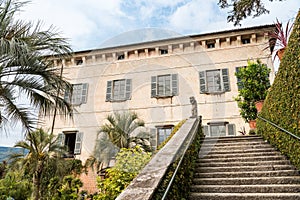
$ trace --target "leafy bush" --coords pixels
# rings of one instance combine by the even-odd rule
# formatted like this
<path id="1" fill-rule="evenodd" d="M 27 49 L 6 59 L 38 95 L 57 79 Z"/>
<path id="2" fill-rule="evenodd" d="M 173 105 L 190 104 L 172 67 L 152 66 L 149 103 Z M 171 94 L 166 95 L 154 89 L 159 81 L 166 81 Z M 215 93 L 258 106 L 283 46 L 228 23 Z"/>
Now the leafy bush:
<path id="1" fill-rule="evenodd" d="M 98 195 L 93 198 L 99 200 L 114 200 L 129 184 L 136 176 L 143 167 L 147 164 L 151 157 L 151 153 L 145 153 L 140 146 L 136 146 L 135 148 L 125 149 L 127 148 L 122 148 L 116 157 L 116 162 L 115 166 L 107 170 L 107 176 L 104 180 L 98 179 L 98 187 L 100 191 Z"/>
<path id="2" fill-rule="evenodd" d="M 279 69 L 269 93 L 265 101 L 264 106 L 260 115 L 265 118 L 294 134 L 300 136 L 300 61 L 299 57 L 300 53 L 300 12 L 299 12 L 294 23 L 294 27 L 290 37 L 289 42 L 284 55 L 281 61 Z M 300 141 L 295 139 L 271 125 L 259 119 L 257 124 L 258 130 L 258 134 L 262 135 L 266 139 L 290 159 L 290 161 L 300 169 Z"/>
<path id="3" fill-rule="evenodd" d="M 234 99 L 238 102 L 238 106 L 240 109 L 240 115 L 244 118 L 246 122 L 256 119 L 257 113 L 255 106 L 255 102 L 265 99 L 270 85 L 269 77 L 270 69 L 264 64 L 262 64 L 260 60 L 255 61 L 257 62 L 249 61 L 247 67 L 240 69 L 235 75 L 241 81 L 238 83 L 239 89 L 239 95 Z"/>

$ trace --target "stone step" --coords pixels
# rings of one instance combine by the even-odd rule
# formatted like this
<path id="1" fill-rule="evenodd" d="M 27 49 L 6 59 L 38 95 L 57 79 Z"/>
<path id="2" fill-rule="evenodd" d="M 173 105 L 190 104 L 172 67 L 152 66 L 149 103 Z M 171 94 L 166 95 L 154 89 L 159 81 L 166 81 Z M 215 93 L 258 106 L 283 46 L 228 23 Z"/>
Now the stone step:
<path id="1" fill-rule="evenodd" d="M 257 145 L 268 144 L 268 145 L 270 144 L 262 140 L 258 140 L 258 141 L 241 142 L 237 142 L 225 143 L 202 143 L 201 147 L 223 147 L 223 146 L 227 147 L 231 147 L 246 146 L 250 146 Z"/>
<path id="2" fill-rule="evenodd" d="M 188 199 L 193 200 L 251 200 L 295 200 L 300 199 L 300 193 L 191 193 L 190 198 Z"/>
<path id="3" fill-rule="evenodd" d="M 210 140 L 221 139 L 226 139 L 224 140 L 228 139 L 230 140 L 239 139 L 245 139 L 258 138 L 262 138 L 261 136 L 255 135 L 244 135 L 246 136 L 240 135 L 236 135 L 238 136 L 223 136 L 205 137 L 201 139 L 205 139 Z"/>
<path id="4" fill-rule="evenodd" d="M 282 177 L 256 177 L 228 178 L 194 178 L 193 182 L 195 186 L 196 185 L 252 185 L 271 184 L 300 184 L 300 176 L 284 176 Z"/>
<path id="5" fill-rule="evenodd" d="M 196 185 L 191 187 L 191 191 L 193 192 L 206 193 L 213 193 L 211 192 L 220 193 L 293 193 L 300 192 L 300 184 L 274 184 L 270 185 Z"/>
<path id="6" fill-rule="evenodd" d="M 224 162 L 243 162 L 247 161 L 245 162 L 257 161 L 255 162 L 264 161 L 268 161 L 273 160 L 271 161 L 278 160 L 285 160 L 286 158 L 284 156 L 280 155 L 271 155 L 267 156 L 261 156 L 243 157 L 238 157 L 220 158 L 201 158 L 196 161 L 198 162 L 207 163 Z"/>
<path id="7" fill-rule="evenodd" d="M 282 155 L 278 152 L 274 151 L 269 151 L 271 152 L 250 152 L 236 153 L 220 154 L 216 153 L 205 155 L 201 154 L 199 154 L 203 156 L 199 158 L 202 158 L 207 159 L 224 158 L 228 158 L 239 157 L 246 158 L 260 156 L 275 156 Z"/>
<path id="8" fill-rule="evenodd" d="M 262 137 L 255 136 L 257 137 L 247 137 L 233 138 L 229 137 L 217 138 L 206 138 L 201 141 L 204 143 L 230 143 L 237 142 L 237 143 L 253 141 L 263 141 Z"/>
<path id="9" fill-rule="evenodd" d="M 246 153 L 265 152 L 270 152 L 275 151 L 273 147 L 267 146 L 269 147 L 261 148 L 257 148 L 239 149 L 231 149 L 230 151 L 227 149 L 221 150 L 223 149 L 213 149 L 209 148 L 209 149 L 202 148 L 199 153 L 199 155 L 219 154 L 231 154 L 235 153 L 239 154 Z"/>
<path id="10" fill-rule="evenodd" d="M 205 150 L 206 151 L 210 150 L 208 151 L 214 150 L 212 151 L 218 150 L 216 151 L 224 150 L 222 151 L 241 150 L 245 150 L 256 149 L 269 148 L 272 146 L 269 144 L 266 143 L 262 144 L 247 144 L 231 146 L 217 146 L 211 145 L 201 146 L 200 152 L 201 151 Z"/>
<path id="11" fill-rule="evenodd" d="M 200 167 L 195 170 L 196 171 L 200 173 L 219 172 L 238 172 L 257 171 L 262 171 L 281 170 L 294 170 L 295 168 L 294 166 L 286 164 L 287 165 L 270 165 L 252 166 L 235 166 L 227 167 L 229 166 L 223 167 Z"/>
<path id="12" fill-rule="evenodd" d="M 261 161 L 259 162 L 253 161 L 246 161 L 240 162 L 242 161 L 230 162 L 205 162 L 207 163 L 197 161 L 196 164 L 196 168 L 201 167 L 228 167 L 235 166 L 233 167 L 242 166 L 253 166 L 270 165 L 268 166 L 277 165 L 284 165 L 289 164 L 291 163 L 287 160 L 269 160 L 265 161 Z"/>
<path id="13" fill-rule="evenodd" d="M 248 177 L 266 177 L 290 176 L 295 176 L 299 175 L 299 172 L 296 170 L 278 170 L 276 171 L 252 171 L 244 172 L 218 172 L 200 173 L 198 172 L 194 174 L 194 177 L 197 178 L 224 178 L 228 177 L 229 178 Z"/>

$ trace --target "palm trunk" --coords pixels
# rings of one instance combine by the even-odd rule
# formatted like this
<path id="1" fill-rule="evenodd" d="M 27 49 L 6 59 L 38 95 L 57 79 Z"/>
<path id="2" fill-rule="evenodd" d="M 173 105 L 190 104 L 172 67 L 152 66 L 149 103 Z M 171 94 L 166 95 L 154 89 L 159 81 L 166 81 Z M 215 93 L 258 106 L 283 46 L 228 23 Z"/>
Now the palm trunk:
<path id="1" fill-rule="evenodd" d="M 43 167 L 42 161 L 38 161 L 38 165 L 36 171 L 33 176 L 33 188 L 34 186 L 33 194 L 33 198 L 34 200 L 38 200 L 40 199 L 40 195 L 41 191 L 40 192 L 41 183 L 41 179 L 42 175 Z"/>

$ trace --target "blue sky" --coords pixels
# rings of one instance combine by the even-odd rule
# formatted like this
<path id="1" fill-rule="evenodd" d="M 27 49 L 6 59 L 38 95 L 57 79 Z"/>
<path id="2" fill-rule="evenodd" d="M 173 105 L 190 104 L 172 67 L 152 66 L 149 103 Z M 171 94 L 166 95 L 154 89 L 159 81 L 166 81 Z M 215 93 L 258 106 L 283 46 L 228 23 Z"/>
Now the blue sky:
<path id="1" fill-rule="evenodd" d="M 18 16 L 18 18 L 31 21 L 43 21 L 45 27 L 53 25 L 61 32 L 64 37 L 69 38 L 69 41 L 75 51 L 98 48 L 104 44 L 109 45 L 117 38 L 122 41 L 122 37 L 117 36 L 121 35 L 128 40 L 124 41 L 129 43 L 128 38 L 141 39 L 140 37 L 124 37 L 135 34 L 138 29 L 140 33 L 147 28 L 147 30 L 164 30 L 164 35 L 188 35 L 239 28 L 240 27 L 234 27 L 232 23 L 227 23 L 227 14 L 228 10 L 222 10 L 217 6 L 218 0 L 118 0 L 52 0 L 32 0 L 23 10 Z M 261 16 L 257 18 L 249 18 L 241 22 L 243 27 L 270 24 L 274 22 L 277 18 L 285 24 L 288 20 L 294 18 L 300 7 L 300 0 L 289 0 L 281 2 L 277 1 L 271 2 L 264 0 L 266 7 L 270 10 L 270 14 Z M 22 139 L 21 129 L 17 127 L 13 127 L 9 133 L 0 132 L 0 146 L 12 146 L 17 141 Z M 156 37 L 157 35 L 152 36 L 151 40 Z"/>

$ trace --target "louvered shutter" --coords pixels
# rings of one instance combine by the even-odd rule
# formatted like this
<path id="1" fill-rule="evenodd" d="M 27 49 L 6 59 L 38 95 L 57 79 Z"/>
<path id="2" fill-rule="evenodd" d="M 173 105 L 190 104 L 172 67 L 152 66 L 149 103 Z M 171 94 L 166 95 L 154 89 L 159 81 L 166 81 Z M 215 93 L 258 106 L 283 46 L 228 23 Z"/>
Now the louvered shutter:
<path id="1" fill-rule="evenodd" d="M 156 76 L 152 76 L 151 79 L 151 97 L 156 97 L 157 95 L 157 77 Z"/>
<path id="2" fill-rule="evenodd" d="M 126 91 L 125 96 L 126 100 L 130 100 L 131 98 L 132 83 L 131 79 L 127 79 L 125 80 L 126 82 Z"/>
<path id="3" fill-rule="evenodd" d="M 203 125 L 203 131 L 204 135 L 209 136 L 209 126 L 207 125 Z"/>
<path id="4" fill-rule="evenodd" d="M 170 75 L 172 76 L 172 96 L 177 96 L 178 94 L 178 74 L 174 74 Z"/>
<path id="5" fill-rule="evenodd" d="M 224 69 L 222 69 L 222 74 L 223 86 L 223 90 L 226 91 L 230 91 L 230 85 L 229 78 L 228 69 L 226 68 Z"/>
<path id="6" fill-rule="evenodd" d="M 107 81 L 107 85 L 106 96 L 106 101 L 111 101 L 112 99 L 112 83 L 114 82 L 110 81 Z"/>
<path id="7" fill-rule="evenodd" d="M 227 125 L 228 127 L 228 135 L 232 135 L 230 136 L 235 135 L 236 135 L 235 130 L 235 124 L 229 124 Z"/>
<path id="8" fill-rule="evenodd" d="M 74 154 L 79 154 L 81 153 L 81 149 L 83 137 L 83 133 L 82 132 L 78 132 L 76 135 L 75 146 L 74 150 Z"/>
<path id="9" fill-rule="evenodd" d="M 88 88 L 88 84 L 87 83 L 83 83 L 85 84 L 82 84 L 82 93 L 81 100 L 82 98 L 81 103 L 83 104 L 87 103 Z"/>
<path id="10" fill-rule="evenodd" d="M 71 98 L 71 94 L 70 90 L 66 90 L 64 96 L 64 100 L 69 103 L 71 103 L 71 100 L 70 102 Z"/>
<path id="11" fill-rule="evenodd" d="M 65 134 L 61 133 L 59 133 L 57 137 L 57 140 L 56 141 L 59 146 L 64 146 L 65 144 Z"/>
<path id="12" fill-rule="evenodd" d="M 199 74 L 200 91 L 200 93 L 207 93 L 207 89 L 206 78 L 206 71 L 200 71 Z"/>
<path id="13" fill-rule="evenodd" d="M 156 150 L 157 146 L 156 147 L 157 143 L 157 129 L 155 128 L 150 128 L 150 141 L 152 148 L 152 149 Z"/>

